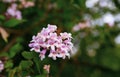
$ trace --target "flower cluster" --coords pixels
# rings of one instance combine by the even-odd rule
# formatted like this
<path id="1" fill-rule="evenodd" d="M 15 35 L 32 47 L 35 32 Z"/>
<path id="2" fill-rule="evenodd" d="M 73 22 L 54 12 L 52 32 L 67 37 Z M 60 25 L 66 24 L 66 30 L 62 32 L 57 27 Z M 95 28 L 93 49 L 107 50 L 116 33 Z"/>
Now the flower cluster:
<path id="1" fill-rule="evenodd" d="M 58 58 L 62 58 L 65 59 L 67 57 L 65 56 L 70 57 L 70 53 L 72 52 L 73 43 L 71 41 L 72 37 L 70 33 L 65 32 L 63 33 L 59 33 L 61 34 L 57 35 L 56 30 L 57 30 L 57 26 L 55 25 L 50 25 L 49 23 L 47 28 L 43 28 L 41 32 L 36 35 L 38 36 L 34 36 L 33 35 L 32 40 L 29 45 L 30 48 L 31 46 L 31 52 L 33 49 L 36 53 L 37 52 L 41 54 L 39 55 L 42 61 L 45 57 L 46 52 L 49 52 L 48 58 L 49 57 L 53 58 L 53 60 L 56 60 L 57 56 Z"/>
<path id="2" fill-rule="evenodd" d="M 4 65 L 2 61 L 0 59 L 0 72 L 4 69 Z"/>
<path id="3" fill-rule="evenodd" d="M 85 28 L 90 27 L 90 22 L 88 21 L 84 21 L 86 22 L 80 22 L 76 25 L 73 27 L 73 31 L 78 31 Z"/>
<path id="4" fill-rule="evenodd" d="M 22 15 L 20 10 L 18 9 L 25 8 L 26 8 L 34 6 L 34 2 L 30 1 L 22 0 L 3 0 L 4 3 L 8 3 L 12 4 L 8 7 L 6 12 L 5 15 L 9 18 L 13 17 L 20 20 L 21 18 L 22 20 Z M 19 2 L 19 4 L 16 3 Z"/>
<path id="5" fill-rule="evenodd" d="M 17 8 L 17 4 L 11 4 L 11 6 L 7 9 L 6 14 L 7 17 L 11 17 L 10 16 L 15 18 L 18 19 L 22 19 L 21 10 L 20 12 Z"/>

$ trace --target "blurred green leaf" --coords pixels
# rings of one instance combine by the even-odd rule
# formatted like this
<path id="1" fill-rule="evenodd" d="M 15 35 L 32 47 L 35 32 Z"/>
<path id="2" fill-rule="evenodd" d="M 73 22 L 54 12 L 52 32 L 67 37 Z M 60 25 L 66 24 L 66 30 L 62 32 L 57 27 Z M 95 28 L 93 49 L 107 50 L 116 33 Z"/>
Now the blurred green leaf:
<path id="1" fill-rule="evenodd" d="M 12 58 L 19 52 L 21 52 L 19 51 L 23 49 L 21 48 L 23 48 L 21 44 L 18 43 L 16 44 L 12 47 L 8 53 L 10 58 Z"/>
<path id="2" fill-rule="evenodd" d="M 31 51 L 31 52 L 24 51 L 23 53 L 22 51 L 22 56 L 26 59 L 32 59 L 37 56 L 38 57 L 37 53 Z"/>
<path id="3" fill-rule="evenodd" d="M 4 23 L 4 26 L 9 27 L 14 27 L 20 24 L 21 23 L 25 22 L 27 20 L 20 20 L 13 18 Z"/>
<path id="4" fill-rule="evenodd" d="M 0 20 L 5 20 L 5 16 L 1 15 L 0 16 Z"/>
<path id="5" fill-rule="evenodd" d="M 20 67 L 21 65 L 22 69 L 26 69 L 30 68 L 33 64 L 33 62 L 31 61 L 23 60 L 20 62 Z"/>
<path id="6" fill-rule="evenodd" d="M 41 66 L 40 61 L 39 55 L 38 57 L 34 57 L 33 60 L 35 63 L 37 69 L 40 74 L 40 64 Z"/>
<path id="7" fill-rule="evenodd" d="M 12 68 L 13 66 L 13 62 L 11 61 L 6 61 L 5 64 L 5 68 Z"/>

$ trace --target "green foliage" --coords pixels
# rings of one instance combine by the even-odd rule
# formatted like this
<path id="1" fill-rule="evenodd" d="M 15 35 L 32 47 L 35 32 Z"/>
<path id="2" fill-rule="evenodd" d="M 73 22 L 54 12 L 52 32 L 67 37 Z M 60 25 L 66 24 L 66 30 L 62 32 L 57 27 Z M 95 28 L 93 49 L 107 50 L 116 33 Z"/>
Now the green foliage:
<path id="1" fill-rule="evenodd" d="M 12 68 L 13 66 L 13 65 L 12 61 L 7 61 L 5 64 L 5 68 Z"/>
<path id="2" fill-rule="evenodd" d="M 41 66 L 40 62 L 40 58 L 36 57 L 35 56 L 33 60 L 36 66 L 37 71 L 40 73 L 40 64 Z"/>
<path id="3" fill-rule="evenodd" d="M 46 75 L 36 75 L 38 76 L 34 76 L 37 77 L 46 77 Z"/>
<path id="4" fill-rule="evenodd" d="M 9 20 L 4 23 L 4 26 L 9 27 L 14 27 L 26 21 L 27 20 L 20 20 L 13 18 Z"/>
<path id="5" fill-rule="evenodd" d="M 31 52 L 24 51 L 23 53 L 22 51 L 22 56 L 26 59 L 33 59 L 34 57 L 38 57 L 37 53 L 31 51 Z"/>
<path id="6" fill-rule="evenodd" d="M 5 16 L 1 15 L 0 16 L 0 20 L 5 20 Z"/>
<path id="7" fill-rule="evenodd" d="M 33 62 L 32 61 L 22 60 L 20 63 L 21 68 L 24 70 L 30 68 L 33 64 Z"/>
<path id="8" fill-rule="evenodd" d="M 17 54 L 21 51 L 19 50 L 22 50 L 22 45 L 21 45 L 18 43 L 16 44 L 12 47 L 11 48 L 9 52 L 8 53 L 10 58 L 12 58 Z"/>

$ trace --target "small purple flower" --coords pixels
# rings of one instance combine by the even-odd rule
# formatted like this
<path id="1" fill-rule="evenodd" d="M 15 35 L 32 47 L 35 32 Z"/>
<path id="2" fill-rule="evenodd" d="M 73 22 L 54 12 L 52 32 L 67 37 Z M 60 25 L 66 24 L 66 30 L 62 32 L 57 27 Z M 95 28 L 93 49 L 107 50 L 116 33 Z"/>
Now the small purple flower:
<path id="1" fill-rule="evenodd" d="M 57 56 L 57 57 L 65 59 L 65 58 L 67 55 L 69 59 L 70 58 L 70 54 L 67 52 L 64 51 L 60 52 Z"/>
<path id="2" fill-rule="evenodd" d="M 20 12 L 17 8 L 17 3 L 16 5 L 15 3 L 11 5 L 7 10 L 5 14 L 8 16 L 15 17 L 17 19 L 21 20 L 22 19 L 21 10 Z"/>
<path id="3" fill-rule="evenodd" d="M 4 65 L 2 61 L 0 59 L 0 72 L 4 69 Z"/>
<path id="4" fill-rule="evenodd" d="M 50 52 L 50 55 L 49 53 L 48 57 L 52 57 L 53 60 L 56 60 L 57 54 L 58 56 L 57 52 Z"/>
<path id="5" fill-rule="evenodd" d="M 40 53 L 40 55 L 39 55 L 41 58 L 42 61 L 45 57 L 45 54 L 47 50 L 45 49 L 43 49 Z"/>
<path id="6" fill-rule="evenodd" d="M 37 36 L 33 36 L 32 38 L 32 42 L 31 40 L 29 46 L 31 49 L 31 51 L 35 50 L 34 51 L 39 53 L 40 54 L 39 56 L 41 59 L 42 61 L 45 57 L 46 52 L 50 52 L 49 53 L 48 57 L 50 57 L 54 60 L 58 59 L 56 58 L 61 58 L 65 59 L 66 57 L 70 57 L 70 53 L 72 52 L 72 48 L 73 46 L 72 41 L 71 43 L 72 38 L 71 34 L 66 32 L 62 33 L 61 32 L 59 36 L 56 32 L 57 28 L 57 26 L 48 24 L 48 27 L 47 28 L 43 28 L 40 33 L 37 34 Z"/>
<path id="7" fill-rule="evenodd" d="M 57 30 L 57 26 L 56 25 L 52 25 L 48 24 L 48 28 L 47 29 L 51 32 L 55 32 Z"/>
<path id="8" fill-rule="evenodd" d="M 63 32 L 65 33 L 60 33 L 61 38 L 64 39 L 69 39 L 70 38 L 71 39 L 72 38 L 71 33 Z"/>

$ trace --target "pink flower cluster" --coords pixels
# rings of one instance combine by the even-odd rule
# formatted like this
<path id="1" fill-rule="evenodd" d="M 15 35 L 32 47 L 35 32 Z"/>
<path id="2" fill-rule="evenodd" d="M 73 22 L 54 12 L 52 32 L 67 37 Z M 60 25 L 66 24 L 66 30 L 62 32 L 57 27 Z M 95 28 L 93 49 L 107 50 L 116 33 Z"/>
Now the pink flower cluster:
<path id="1" fill-rule="evenodd" d="M 7 9 L 6 16 L 10 16 L 20 20 L 21 18 L 22 20 L 21 10 L 20 12 L 17 8 L 17 4 L 13 4 Z"/>
<path id="2" fill-rule="evenodd" d="M 0 72 L 4 69 L 4 65 L 2 61 L 0 59 Z"/>
<path id="3" fill-rule="evenodd" d="M 70 55 L 72 51 L 73 43 L 71 41 L 72 37 L 70 33 L 65 32 L 63 33 L 59 33 L 61 34 L 57 35 L 56 30 L 57 30 L 57 26 L 55 25 L 50 25 L 49 23 L 47 28 L 43 28 L 41 32 L 36 35 L 38 36 L 34 36 L 33 35 L 32 40 L 29 45 L 30 48 L 31 46 L 31 52 L 33 49 L 36 53 L 37 52 L 41 54 L 39 55 L 42 61 L 45 57 L 46 52 L 49 52 L 48 58 L 49 57 L 53 58 L 53 60 L 56 60 L 57 56 L 58 58 L 62 58 L 65 59 L 67 57 L 65 56 L 70 57 Z"/>
<path id="4" fill-rule="evenodd" d="M 78 31 L 85 28 L 90 27 L 90 22 L 88 21 L 84 21 L 86 22 L 80 22 L 76 25 L 73 27 L 73 31 L 76 32 L 74 31 Z"/>
<path id="5" fill-rule="evenodd" d="M 20 20 L 21 18 L 22 20 L 22 15 L 20 10 L 18 9 L 25 8 L 26 8 L 34 6 L 34 2 L 30 1 L 22 0 L 3 0 L 3 2 L 8 3 L 10 3 L 12 5 L 8 7 L 6 13 L 5 14 L 8 18 L 11 17 L 9 18 L 13 17 Z M 16 3 L 19 2 L 19 4 Z"/>

